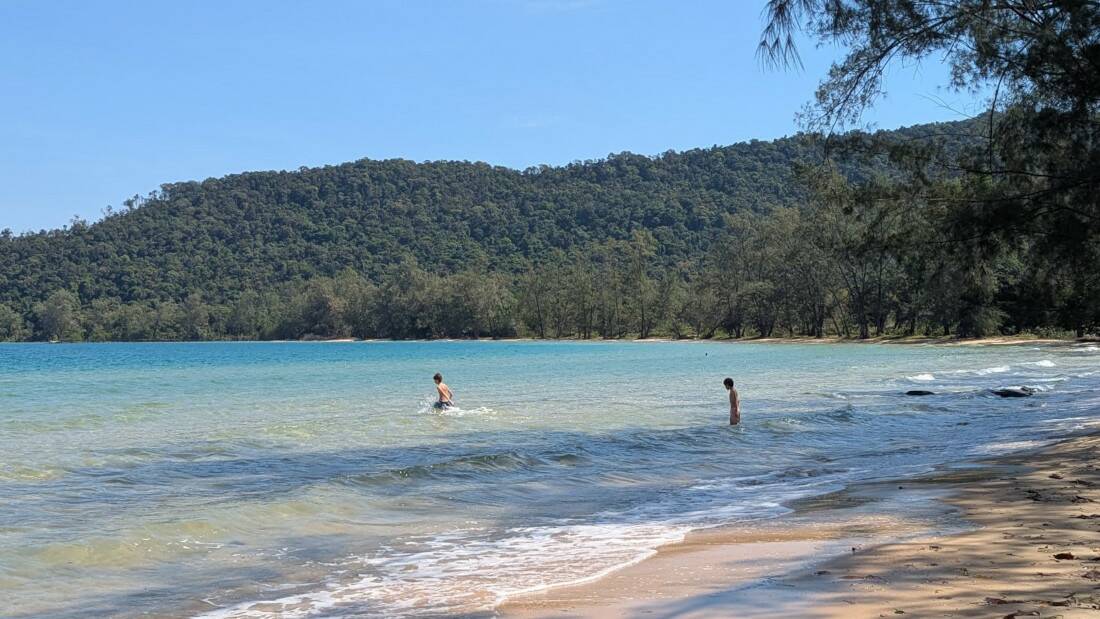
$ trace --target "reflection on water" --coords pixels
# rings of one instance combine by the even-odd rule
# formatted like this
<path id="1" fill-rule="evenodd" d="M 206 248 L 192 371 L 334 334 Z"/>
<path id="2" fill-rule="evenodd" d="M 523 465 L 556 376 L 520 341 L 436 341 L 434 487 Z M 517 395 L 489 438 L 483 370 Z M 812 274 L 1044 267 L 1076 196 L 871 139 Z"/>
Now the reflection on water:
<path id="1" fill-rule="evenodd" d="M 781 516 L 796 499 L 832 493 L 853 482 L 917 474 L 935 465 L 1030 447 L 1095 426 L 1100 398 L 1100 353 L 1095 347 L 955 347 L 503 342 L 222 344 L 0 345 L 0 590 L 13 617 L 156 616 L 262 617 L 435 615 L 482 609 L 516 593 L 591 578 L 643 557 L 694 528 Z M 730 429 L 721 380 L 733 375 L 744 400 L 744 425 Z M 442 371 L 459 396 L 458 408 L 441 413 L 431 408 L 435 371 Z M 1002 400 L 988 389 L 1025 384 L 1041 390 L 1031 398 Z M 937 394 L 913 399 L 902 394 L 917 387 Z"/>

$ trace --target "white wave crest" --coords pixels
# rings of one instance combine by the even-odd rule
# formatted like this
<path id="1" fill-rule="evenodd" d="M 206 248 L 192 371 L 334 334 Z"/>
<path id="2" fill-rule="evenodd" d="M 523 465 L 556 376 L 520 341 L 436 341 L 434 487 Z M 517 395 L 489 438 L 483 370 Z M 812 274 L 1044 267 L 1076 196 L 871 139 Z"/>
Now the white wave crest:
<path id="1" fill-rule="evenodd" d="M 977 448 L 975 452 L 981 454 L 1002 454 L 1026 450 L 1053 444 L 1057 440 L 1024 440 L 1020 441 L 1016 441 L 993 443 Z"/>
<path id="2" fill-rule="evenodd" d="M 626 523 L 513 528 L 502 538 L 478 538 L 474 532 L 459 532 L 409 540 L 403 545 L 413 551 L 394 552 L 385 548 L 376 556 L 360 557 L 351 566 L 361 577 L 353 582 L 331 583 L 323 588 L 270 600 L 248 602 L 198 615 L 202 619 L 296 619 L 345 610 L 357 614 L 364 611 L 385 616 L 441 615 L 477 609 L 490 609 L 510 596 L 592 580 L 651 556 L 662 545 L 682 540 L 690 527 L 643 523 Z"/>
<path id="3" fill-rule="evenodd" d="M 775 493 L 737 483 L 702 483 L 692 487 L 689 501 L 660 502 L 621 512 L 604 512 L 596 522 L 584 524 L 568 519 L 540 526 L 518 526 L 496 531 L 484 528 L 462 529 L 431 535 L 410 535 L 394 545 L 384 545 L 370 555 L 352 558 L 331 579 L 312 590 L 269 599 L 244 602 L 196 615 L 196 619 L 302 619 L 315 616 L 438 616 L 489 610 L 516 595 L 591 581 L 638 562 L 654 554 L 660 546 L 681 541 L 688 532 L 730 521 L 772 517 L 789 511 L 780 504 L 795 497 L 821 493 L 842 487 L 828 474 L 794 487 L 775 488 Z M 350 581 L 340 575 L 354 575 Z"/>
<path id="4" fill-rule="evenodd" d="M 432 411 L 441 416 L 448 417 L 486 416 L 491 417 L 496 415 L 497 413 L 494 409 L 484 406 L 471 409 L 463 409 L 457 406 L 445 408 Z"/>
<path id="5" fill-rule="evenodd" d="M 432 398 L 425 398 L 419 403 L 419 407 L 417 411 L 417 415 L 432 415 L 457 418 L 472 416 L 492 417 L 497 415 L 497 411 L 489 407 L 482 406 L 470 409 L 465 409 L 457 405 L 441 408 L 435 408 L 436 401 Z"/>

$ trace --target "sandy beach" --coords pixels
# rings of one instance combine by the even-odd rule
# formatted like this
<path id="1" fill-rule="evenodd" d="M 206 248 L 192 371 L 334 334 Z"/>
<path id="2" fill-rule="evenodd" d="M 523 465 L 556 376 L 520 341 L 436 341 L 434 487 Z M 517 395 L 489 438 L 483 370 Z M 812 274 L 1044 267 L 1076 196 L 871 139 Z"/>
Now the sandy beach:
<path id="1" fill-rule="evenodd" d="M 742 338 L 714 341 L 773 344 L 891 344 L 914 345 L 959 346 L 995 346 L 1036 345 L 1053 346 L 1072 345 L 1092 341 L 1088 338 L 1074 339 L 1056 339 L 1025 335 L 1004 336 L 973 338 L 962 338 L 951 336 L 930 336 L 914 335 L 912 336 L 877 336 L 863 339 L 833 336 L 817 338 L 801 336 L 794 337 Z"/>
<path id="2" fill-rule="evenodd" d="M 716 529 L 691 535 L 682 543 L 662 547 L 652 558 L 593 582 L 515 598 L 497 610 L 505 617 L 540 619 L 576 617 L 888 617 L 1100 617 L 1100 468 L 1094 459 L 1100 448 L 1100 435 L 1067 440 L 1029 453 L 988 460 L 973 468 L 955 469 L 898 484 L 867 485 L 796 505 L 794 515 L 745 529 Z"/>

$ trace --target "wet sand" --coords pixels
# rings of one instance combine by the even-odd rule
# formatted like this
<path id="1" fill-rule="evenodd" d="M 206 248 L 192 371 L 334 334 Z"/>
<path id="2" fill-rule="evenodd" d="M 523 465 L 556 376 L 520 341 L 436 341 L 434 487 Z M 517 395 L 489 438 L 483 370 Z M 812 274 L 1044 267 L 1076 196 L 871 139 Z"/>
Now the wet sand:
<path id="1" fill-rule="evenodd" d="M 546 591 L 511 600 L 497 610 L 502 616 L 529 619 L 580 617 L 754 617 L 1064 617 L 1100 617 L 1100 461 L 1100 435 L 1068 440 L 1030 453 L 989 460 L 976 467 L 951 470 L 916 480 L 864 486 L 794 505 L 795 514 L 749 528 L 725 528 L 695 533 L 681 543 L 663 547 L 651 558 L 590 583 Z"/>
<path id="2" fill-rule="evenodd" d="M 805 344 L 894 344 L 950 346 L 1000 346 L 1023 345 L 1073 345 L 1092 341 L 1087 339 L 1055 339 L 1030 336 L 1006 336 L 975 338 L 960 338 L 953 336 L 915 336 L 876 336 L 865 339 L 831 336 L 819 338 L 813 338 L 804 336 L 761 338 L 748 338 L 721 340 L 716 339 L 712 341 L 778 344 L 788 343 Z"/>

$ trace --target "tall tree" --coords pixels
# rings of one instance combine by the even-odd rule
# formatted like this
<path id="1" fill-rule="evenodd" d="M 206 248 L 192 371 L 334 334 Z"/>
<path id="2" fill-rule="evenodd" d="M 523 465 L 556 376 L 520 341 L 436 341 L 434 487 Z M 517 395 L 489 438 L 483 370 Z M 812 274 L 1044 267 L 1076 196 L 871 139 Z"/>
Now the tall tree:
<path id="1" fill-rule="evenodd" d="M 179 324 L 181 329 L 180 335 L 187 340 L 203 340 L 209 336 L 210 322 L 209 309 L 203 301 L 201 294 L 197 292 L 191 292 L 183 301 Z"/>
<path id="2" fill-rule="evenodd" d="M 656 241 L 651 233 L 645 230 L 636 230 L 632 235 L 631 241 L 628 246 L 629 254 L 629 282 L 627 286 L 629 298 L 633 299 L 637 306 L 638 318 L 638 332 L 640 337 L 644 339 L 649 337 L 657 321 L 657 311 L 655 306 L 657 299 L 657 291 L 649 274 L 651 263 L 657 248 Z"/>
<path id="3" fill-rule="evenodd" d="M 36 307 L 37 325 L 40 336 L 44 339 L 49 340 L 79 341 L 83 339 L 83 332 L 80 322 L 80 306 L 79 301 L 75 294 L 67 290 L 58 290 L 53 293 L 43 302 Z"/>
<path id="4" fill-rule="evenodd" d="M 946 61 L 951 67 L 951 86 L 973 92 L 989 92 L 989 112 L 983 117 L 984 141 L 971 147 L 953 150 L 936 143 L 892 149 L 896 160 L 906 159 L 915 177 L 932 180 L 927 186 L 929 198 L 948 201 L 960 211 L 953 233 L 955 242 L 997 252 L 1006 239 L 1030 236 L 1033 261 L 1052 260 L 1075 267 L 1067 287 L 1075 292 L 1060 296 L 1063 320 L 1080 334 L 1095 326 L 1100 311 L 1094 290 L 1100 259 L 1094 250 L 1100 231 L 1100 2 L 1083 0 L 770 0 L 759 52 L 770 63 L 788 66 L 799 62 L 793 34 L 800 27 L 824 43 L 842 43 L 848 52 L 834 64 L 816 92 L 816 104 L 806 119 L 808 128 L 828 130 L 856 123 L 863 112 L 883 94 L 886 68 L 900 59 Z M 996 321 L 996 312 L 988 310 L 990 287 L 995 285 L 993 263 L 988 252 L 974 255 L 983 263 L 966 277 L 965 332 L 980 332 Z M 962 175 L 964 192 L 937 193 L 943 175 Z"/>
<path id="5" fill-rule="evenodd" d="M 19 313 L 4 305 L 0 305 L 0 341 L 21 341 L 29 337 L 30 333 L 26 326 L 24 319 Z"/>

